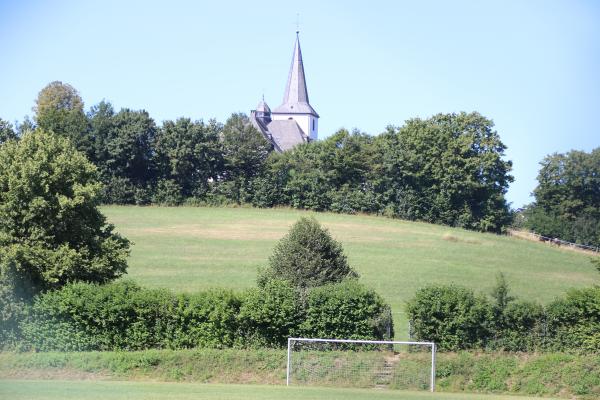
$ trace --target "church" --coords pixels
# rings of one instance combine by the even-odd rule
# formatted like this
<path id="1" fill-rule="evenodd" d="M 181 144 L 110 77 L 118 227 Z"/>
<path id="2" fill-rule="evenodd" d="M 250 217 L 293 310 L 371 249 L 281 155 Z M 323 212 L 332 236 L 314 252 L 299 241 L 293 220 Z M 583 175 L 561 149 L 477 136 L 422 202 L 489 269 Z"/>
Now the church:
<path id="1" fill-rule="evenodd" d="M 309 102 L 307 87 L 299 39 L 299 32 L 296 32 L 296 40 L 291 64 L 282 104 L 272 111 L 264 100 L 260 101 L 255 110 L 251 111 L 251 122 L 265 137 L 273 146 L 275 150 L 281 152 L 286 151 L 299 144 L 318 139 L 318 120 L 319 116 Z"/>

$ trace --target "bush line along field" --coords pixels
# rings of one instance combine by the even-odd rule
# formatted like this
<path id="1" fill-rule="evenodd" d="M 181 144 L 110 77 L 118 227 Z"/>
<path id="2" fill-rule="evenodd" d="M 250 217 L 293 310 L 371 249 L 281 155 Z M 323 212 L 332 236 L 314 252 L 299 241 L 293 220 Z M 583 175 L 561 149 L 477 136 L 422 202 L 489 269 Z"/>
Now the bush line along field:
<path id="1" fill-rule="evenodd" d="M 127 275 L 143 286 L 168 288 L 177 291 L 191 292 L 216 287 L 236 290 L 256 286 L 257 267 L 266 265 L 275 244 L 301 216 L 312 215 L 342 243 L 350 264 L 361 276 L 361 281 L 381 294 L 391 304 L 398 339 L 407 337 L 407 321 L 404 314 L 404 305 L 417 289 L 432 283 L 453 283 L 466 286 L 480 292 L 489 293 L 494 285 L 496 272 L 503 271 L 514 295 L 523 299 L 546 303 L 563 294 L 570 288 L 590 286 L 598 281 L 597 274 L 586 255 L 515 238 L 474 232 L 442 226 L 373 216 L 315 213 L 286 209 L 105 206 L 102 211 L 121 233 L 134 242 Z"/>
<path id="2" fill-rule="evenodd" d="M 66 379 L 168 381 L 222 384 L 243 383 L 284 385 L 286 375 L 286 350 L 199 349 L 195 350 L 151 350 L 135 352 L 20 353 L 0 353 L 0 388 L 10 379 Z M 461 353 L 438 353 L 436 388 L 438 392 L 458 392 L 501 393 L 591 399 L 600 397 L 600 355 L 536 354 L 518 354 L 494 353 L 480 354 L 461 352 Z M 403 361 L 408 362 L 420 354 L 405 354 Z M 399 399 L 405 392 L 392 391 Z M 369 392 L 369 398 L 377 392 Z M 426 362 L 422 367 L 429 368 Z M 330 368 L 329 373 L 336 373 Z"/>

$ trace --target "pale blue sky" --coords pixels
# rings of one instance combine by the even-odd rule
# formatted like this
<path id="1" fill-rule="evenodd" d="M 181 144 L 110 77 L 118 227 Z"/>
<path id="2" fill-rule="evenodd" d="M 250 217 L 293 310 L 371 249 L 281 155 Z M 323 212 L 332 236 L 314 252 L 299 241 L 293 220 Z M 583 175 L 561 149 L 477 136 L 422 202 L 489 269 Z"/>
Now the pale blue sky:
<path id="1" fill-rule="evenodd" d="M 319 130 L 322 138 L 342 127 L 357 128 L 374 135 L 382 132 L 387 124 L 401 125 L 408 117 L 428 117 L 439 112 L 477 111 L 494 120 L 499 134 L 508 148 L 506 157 L 514 162 L 514 181 L 507 196 L 515 208 L 529 202 L 540 160 L 547 154 L 575 149 L 588 151 L 600 145 L 600 132 L 597 122 L 600 112 L 600 1 L 337 1 L 257 1 L 251 2 L 209 1 L 0 1 L 0 117 L 14 122 L 31 113 L 32 104 L 40 89 L 52 80 L 67 82 L 79 89 L 87 108 L 105 98 L 119 108 L 146 109 L 157 122 L 182 116 L 224 121 L 233 111 L 249 112 L 263 95 L 272 108 L 281 102 L 293 49 L 297 12 L 300 16 L 300 36 L 311 103 L 321 116 Z"/>

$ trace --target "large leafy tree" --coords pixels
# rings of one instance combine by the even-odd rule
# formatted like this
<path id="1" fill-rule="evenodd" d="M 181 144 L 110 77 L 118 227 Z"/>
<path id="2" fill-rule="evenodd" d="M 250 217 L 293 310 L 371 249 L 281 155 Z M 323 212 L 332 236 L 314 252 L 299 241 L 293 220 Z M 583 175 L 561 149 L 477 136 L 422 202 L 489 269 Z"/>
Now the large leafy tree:
<path id="1" fill-rule="evenodd" d="M 376 141 L 380 158 L 374 163 L 377 172 L 373 176 L 374 185 L 384 197 L 384 202 L 395 208 L 394 213 L 402 217 L 423 220 L 485 231 L 499 231 L 509 220 L 508 206 L 504 196 L 513 177 L 509 174 L 512 166 L 511 162 L 504 160 L 504 152 L 506 148 L 493 128 L 493 122 L 477 113 L 463 113 L 456 114 L 438 114 L 426 120 L 418 119 L 409 120 L 402 128 L 389 127 Z"/>
<path id="2" fill-rule="evenodd" d="M 269 260 L 269 267 L 258 281 L 266 281 L 270 278 L 287 281 L 296 287 L 302 289 L 319 286 L 329 283 L 340 282 L 346 278 L 358 277 L 358 275 L 349 265 L 340 243 L 333 239 L 327 230 L 321 227 L 315 219 L 303 217 L 293 225 L 288 234 L 277 243 Z"/>
<path id="3" fill-rule="evenodd" d="M 97 207 L 101 186 L 97 178 L 97 170 L 67 139 L 41 130 L 25 134 L 21 140 L 8 142 L 0 147 L 0 281 L 3 286 L 11 285 L 18 297 L 25 298 L 44 290 L 60 287 L 71 281 L 106 282 L 121 276 L 126 270 L 129 241 L 115 233 Z"/>
<path id="4" fill-rule="evenodd" d="M 535 203 L 528 207 L 525 213 L 526 217 L 526 226 L 545 236 L 557 237 L 569 241 L 600 246 L 600 148 L 596 148 L 589 153 L 581 151 L 573 151 L 563 154 L 552 154 L 543 159 L 537 179 L 539 184 L 534 191 Z"/>
<path id="5" fill-rule="evenodd" d="M 222 126 L 212 119 L 207 125 L 202 121 L 193 122 L 188 118 L 181 118 L 176 121 L 165 121 L 157 134 L 154 146 L 155 152 L 155 163 L 160 178 L 173 180 L 181 189 L 181 194 L 186 197 L 204 194 L 208 189 L 208 183 L 210 179 L 216 179 L 221 171 L 223 162 L 220 149 L 219 134 Z"/>
<path id="6" fill-rule="evenodd" d="M 88 129 L 88 125 L 86 116 L 84 112 L 84 104 L 82 99 L 77 90 L 69 84 L 58 81 L 53 81 L 40 91 L 36 100 L 33 109 L 35 113 L 35 122 L 39 128 L 59 134 L 67 137 L 75 144 L 76 148 L 90 156 L 92 144 L 87 133 Z"/>
<path id="7" fill-rule="evenodd" d="M 146 111 L 134 111 L 127 109 L 123 109 L 113 117 L 113 128 L 108 132 L 108 139 L 106 144 L 108 156 L 106 162 L 108 167 L 115 175 L 129 178 L 135 184 L 143 185 L 153 180 L 152 158 L 153 152 L 152 147 L 157 128 L 155 122 Z"/>
<path id="8" fill-rule="evenodd" d="M 245 114 L 239 113 L 235 113 L 226 122 L 221 133 L 222 148 L 224 161 L 224 165 L 223 178 L 228 186 L 227 194 L 230 198 L 239 203 L 245 200 L 245 193 L 250 192 L 250 185 L 253 178 L 261 174 L 265 161 L 273 147 L 250 122 L 249 118 Z"/>

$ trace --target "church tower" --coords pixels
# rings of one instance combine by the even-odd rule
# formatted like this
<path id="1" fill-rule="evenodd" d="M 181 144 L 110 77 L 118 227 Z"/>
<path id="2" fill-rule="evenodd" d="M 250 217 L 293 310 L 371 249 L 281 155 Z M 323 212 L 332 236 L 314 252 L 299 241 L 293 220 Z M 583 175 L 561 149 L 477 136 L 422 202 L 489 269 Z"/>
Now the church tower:
<path id="1" fill-rule="evenodd" d="M 318 120 L 319 116 L 309 103 L 306 81 L 299 39 L 299 32 L 296 32 L 297 35 L 293 55 L 286 88 L 282 104 L 270 113 L 273 121 L 288 120 L 294 120 L 299 126 L 307 137 L 315 141 L 318 137 Z"/>

